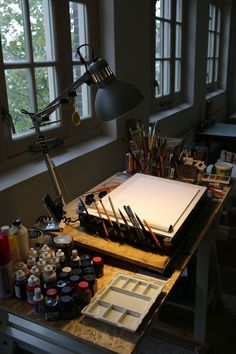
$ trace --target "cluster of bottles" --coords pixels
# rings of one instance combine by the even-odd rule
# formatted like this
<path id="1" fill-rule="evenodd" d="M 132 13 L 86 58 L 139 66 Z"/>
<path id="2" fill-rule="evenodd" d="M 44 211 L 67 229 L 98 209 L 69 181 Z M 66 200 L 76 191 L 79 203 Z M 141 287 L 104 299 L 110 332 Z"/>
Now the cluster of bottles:
<path id="1" fill-rule="evenodd" d="M 1 226 L 0 233 L 0 298 L 4 298 L 11 297 L 12 293 L 13 273 L 15 272 L 17 263 L 26 259 L 29 251 L 29 242 L 28 231 L 26 227 L 22 225 L 21 220 L 22 219 L 16 218 L 12 223 L 11 227 L 7 225 Z"/>
<path id="2" fill-rule="evenodd" d="M 97 256 L 92 258 L 89 254 L 78 255 L 77 249 L 72 249 L 69 255 L 64 253 L 62 249 L 54 249 L 44 245 L 38 250 L 31 248 L 21 257 L 18 247 L 13 248 L 18 250 L 18 259 L 16 256 L 12 263 L 10 242 L 13 243 L 12 239 L 17 240 L 11 232 L 11 228 L 7 227 L 2 227 L 0 237 L 0 267 L 7 269 L 7 272 L 1 272 L 1 274 L 8 274 L 6 279 L 2 280 L 5 284 L 4 290 L 0 290 L 0 298 L 8 297 L 12 295 L 21 300 L 25 300 L 32 305 L 35 313 L 40 315 L 44 313 L 47 320 L 68 319 L 75 318 L 90 301 L 97 289 L 97 278 L 103 276 L 103 262 L 101 257 Z"/>

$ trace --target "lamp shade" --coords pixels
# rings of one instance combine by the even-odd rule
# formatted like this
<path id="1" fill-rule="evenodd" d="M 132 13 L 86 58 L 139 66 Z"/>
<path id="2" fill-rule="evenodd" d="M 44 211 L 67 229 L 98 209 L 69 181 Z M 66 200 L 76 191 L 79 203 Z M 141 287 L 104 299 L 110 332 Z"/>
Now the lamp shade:
<path id="1" fill-rule="evenodd" d="M 107 63 L 104 59 L 99 59 L 90 64 L 89 71 L 93 80 L 94 84 L 96 84 L 98 88 L 96 95 L 95 102 L 95 110 L 97 118 L 103 121 L 108 121 L 113 119 L 118 118 L 128 112 L 136 106 L 142 101 L 143 97 L 141 93 L 136 87 L 129 83 L 123 81 L 117 80 Z"/>

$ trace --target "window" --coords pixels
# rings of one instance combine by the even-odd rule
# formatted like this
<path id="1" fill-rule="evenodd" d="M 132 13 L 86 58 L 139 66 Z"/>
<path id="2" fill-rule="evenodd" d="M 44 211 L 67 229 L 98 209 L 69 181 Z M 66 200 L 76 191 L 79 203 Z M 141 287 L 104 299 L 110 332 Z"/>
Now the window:
<path id="1" fill-rule="evenodd" d="M 206 82 L 208 91 L 212 91 L 219 87 L 219 64 L 220 50 L 221 28 L 221 9 L 215 4 L 211 2 L 209 5 L 208 33 L 208 37 L 207 60 L 207 67 Z"/>
<path id="2" fill-rule="evenodd" d="M 27 150 L 31 142 L 36 140 L 35 131 L 30 116 L 20 111 L 24 110 L 35 113 L 43 109 L 68 86 L 82 75 L 85 69 L 80 62 L 76 50 L 81 44 L 88 43 L 92 45 L 97 42 L 93 34 L 97 32 L 96 25 L 96 1 L 90 0 L 85 1 L 25 0 L 13 0 L 9 2 L 0 0 L 0 27 L 1 33 L 0 56 L 0 88 L 2 94 L 0 100 L 1 111 L 0 128 L 0 137 L 5 147 L 5 155 L 0 149 L 0 161 L 6 160 L 11 156 Z M 49 137 L 56 133 L 59 138 L 75 140 L 81 128 L 83 132 L 87 129 L 97 128 L 97 120 L 92 118 L 91 97 L 92 93 L 87 85 L 82 85 L 77 90 L 77 95 L 73 104 L 65 105 L 54 111 L 50 116 L 50 121 L 42 122 L 49 125 L 40 127 L 41 131 Z M 82 120 L 80 129 L 73 128 L 70 118 L 74 109 L 78 111 Z M 89 53 L 87 48 L 83 56 L 89 61 Z M 63 16 L 63 26 L 60 24 Z"/>
<path id="3" fill-rule="evenodd" d="M 183 7 L 182 0 L 155 0 L 155 55 L 154 70 L 155 74 L 154 87 L 154 101 L 160 106 L 170 105 L 177 102 L 183 89 L 182 79 L 183 57 L 182 43 L 183 33 Z"/>

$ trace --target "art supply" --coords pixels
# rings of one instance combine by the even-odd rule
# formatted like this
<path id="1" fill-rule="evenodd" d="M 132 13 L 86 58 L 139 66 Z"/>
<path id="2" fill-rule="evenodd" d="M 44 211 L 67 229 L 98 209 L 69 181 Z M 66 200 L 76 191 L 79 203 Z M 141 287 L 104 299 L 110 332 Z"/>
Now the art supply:
<path id="1" fill-rule="evenodd" d="M 218 161 L 220 162 L 215 163 L 214 168 L 215 166 L 216 175 L 223 176 L 231 176 L 233 165 L 230 163 L 226 162 L 222 162 Z"/>
<path id="2" fill-rule="evenodd" d="M 44 269 L 42 274 L 42 278 L 45 284 L 47 289 L 51 288 L 56 287 L 57 277 L 57 275 L 54 269 L 53 270 L 53 266 L 48 264 L 49 265 L 46 265 Z"/>
<path id="3" fill-rule="evenodd" d="M 108 196 L 109 202 L 114 216 L 118 227 L 120 227 L 120 224 L 118 219 L 117 214 L 114 207 L 113 203 L 109 195 Z"/>
<path id="4" fill-rule="evenodd" d="M 158 245 L 160 248 L 161 246 L 161 245 L 157 237 L 152 230 L 150 226 L 147 222 L 146 220 L 143 220 L 144 223 L 150 233 L 150 234 L 155 242 L 157 246 Z"/>
<path id="5" fill-rule="evenodd" d="M 8 238 L 9 245 L 10 249 L 10 254 L 12 265 L 12 271 L 15 272 L 16 270 L 16 265 L 20 260 L 20 256 L 18 244 L 16 237 L 10 230 L 10 227 L 7 225 L 1 227 L 1 232 L 7 234 Z"/>
<path id="6" fill-rule="evenodd" d="M 27 298 L 26 288 L 27 280 L 25 272 L 22 270 L 20 269 L 16 271 L 15 276 L 13 287 L 14 289 L 14 293 L 15 297 L 21 300 L 26 300 Z"/>
<path id="7" fill-rule="evenodd" d="M 222 176 L 210 173 L 206 173 L 202 175 L 201 182 L 205 182 L 209 184 L 216 184 L 229 185 L 230 183 L 231 177 L 229 176 Z"/>
<path id="8" fill-rule="evenodd" d="M 10 232 L 16 237 L 19 249 L 20 261 L 26 262 L 25 261 L 28 255 L 29 249 L 29 237 L 27 228 L 24 226 L 23 226 L 20 218 L 16 218 L 16 219 L 12 221 L 12 225 L 10 229 Z"/>
<path id="9" fill-rule="evenodd" d="M 39 278 L 33 275 L 30 275 L 27 282 L 26 286 L 27 302 L 31 304 L 33 304 L 34 289 L 40 287 L 40 282 Z"/>
<path id="10" fill-rule="evenodd" d="M 42 315 L 45 311 L 45 307 L 44 298 L 43 296 L 40 288 L 35 288 L 34 290 L 33 303 L 33 307 L 34 313 L 38 315 Z"/>
<path id="11" fill-rule="evenodd" d="M 95 206 L 100 219 L 101 220 L 105 235 L 107 236 L 105 237 L 109 237 L 109 234 L 104 221 L 102 217 L 96 201 L 94 201 Z"/>
<path id="12" fill-rule="evenodd" d="M 10 255 L 10 248 L 8 239 L 8 235 L 6 233 L 0 232 L 0 299 L 7 298 L 11 296 L 12 295 L 13 285 L 13 280 L 12 265 Z"/>
<path id="13" fill-rule="evenodd" d="M 103 276 L 104 272 L 104 265 L 101 257 L 99 256 L 94 256 L 92 260 L 94 269 L 95 271 L 96 278 L 99 278 Z"/>
<path id="14" fill-rule="evenodd" d="M 80 257 L 79 257 L 77 249 L 73 249 L 72 252 L 69 263 L 69 265 L 72 269 L 77 268 L 81 267 L 80 266 Z"/>
<path id="15" fill-rule="evenodd" d="M 63 320 L 68 320 L 73 319 L 76 315 L 76 310 L 74 302 L 73 297 L 68 295 L 63 295 L 61 296 L 60 305 L 60 318 Z"/>
<path id="16" fill-rule="evenodd" d="M 50 321 L 53 320 L 59 320 L 60 316 L 59 309 L 59 298 L 57 292 L 58 291 L 54 288 L 51 288 L 47 290 L 45 300 L 45 318 Z"/>

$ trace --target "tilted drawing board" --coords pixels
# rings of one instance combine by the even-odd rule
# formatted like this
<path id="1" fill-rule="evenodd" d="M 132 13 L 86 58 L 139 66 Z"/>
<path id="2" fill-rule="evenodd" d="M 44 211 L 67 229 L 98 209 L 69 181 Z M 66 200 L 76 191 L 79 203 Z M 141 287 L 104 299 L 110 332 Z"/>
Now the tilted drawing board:
<path id="1" fill-rule="evenodd" d="M 134 214 L 138 215 L 141 221 L 146 220 L 154 233 L 170 237 L 174 237 L 177 232 L 197 204 L 201 199 L 206 191 L 206 187 L 191 184 L 184 182 L 136 173 L 112 191 L 107 196 L 103 197 L 102 201 L 111 219 L 115 221 L 114 215 L 112 209 L 109 199 L 111 199 L 120 223 L 123 224 L 123 221 L 120 215 L 119 208 L 125 216 L 128 223 L 131 225 L 127 215 L 124 210 L 123 206 L 130 206 Z M 96 209 L 92 208 L 87 208 L 90 214 L 98 216 Z M 104 219 L 108 218 L 99 204 L 100 213 Z"/>

